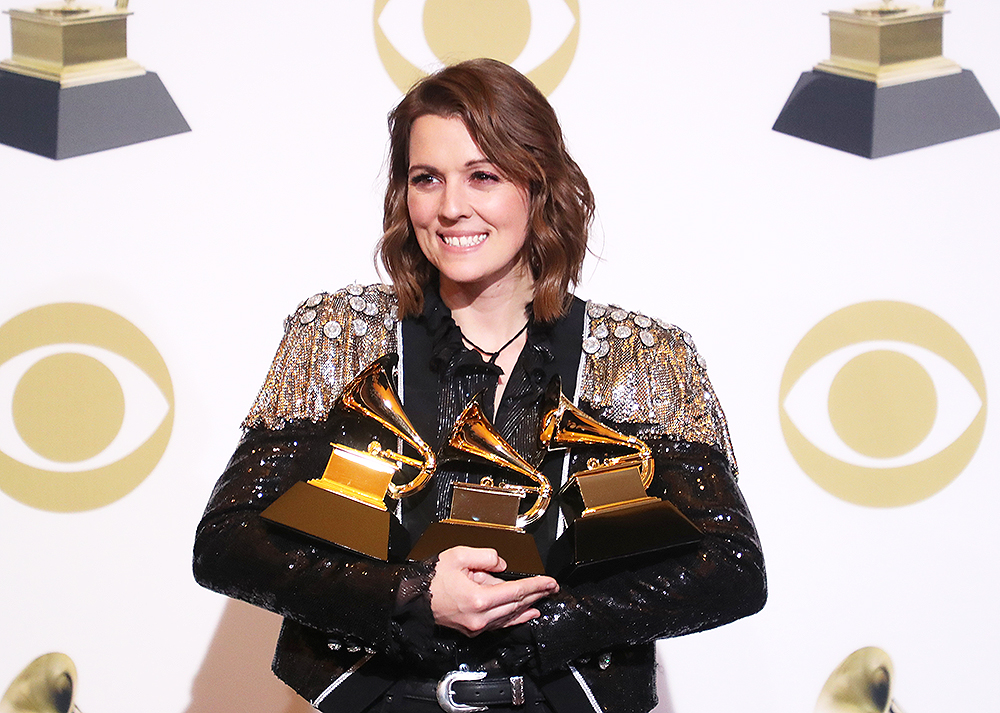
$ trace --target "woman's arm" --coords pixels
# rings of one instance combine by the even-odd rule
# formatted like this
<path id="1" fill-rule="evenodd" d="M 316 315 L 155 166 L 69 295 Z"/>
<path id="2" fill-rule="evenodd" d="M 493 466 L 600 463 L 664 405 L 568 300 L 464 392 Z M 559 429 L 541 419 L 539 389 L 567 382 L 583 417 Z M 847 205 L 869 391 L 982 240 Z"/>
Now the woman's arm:
<path id="1" fill-rule="evenodd" d="M 327 453 L 321 425 L 293 421 L 279 430 L 251 429 L 245 435 L 214 490 L 197 530 L 193 565 L 196 580 L 205 587 L 274 612 L 322 632 L 349 637 L 378 652 L 393 649 L 393 618 L 401 582 L 428 580 L 434 565 L 425 563 L 391 564 L 361 557 L 334 546 L 311 540 L 263 521 L 259 514 L 297 481 L 315 478 L 322 473 Z"/>
<path id="2" fill-rule="evenodd" d="M 656 483 L 663 495 L 703 531 L 704 538 L 695 550 L 674 554 L 574 586 L 564 586 L 558 594 L 538 604 L 542 615 L 529 624 L 535 647 L 535 661 L 541 672 L 548 672 L 581 657 L 611 651 L 616 648 L 712 628 L 759 611 L 766 599 L 766 581 L 761 550 L 754 524 L 724 455 L 708 445 L 661 438 L 649 441 L 656 455 Z"/>
<path id="3" fill-rule="evenodd" d="M 532 604 L 558 588 L 554 580 L 545 576 L 511 582 L 497 579 L 489 573 L 503 570 L 504 562 L 492 552 L 459 547 L 442 553 L 438 562 L 420 562 L 397 565 L 361 557 L 336 547 L 310 540 L 263 521 L 259 514 L 297 481 L 310 479 L 322 472 L 327 451 L 321 425 L 295 421 L 278 430 L 248 430 L 216 486 L 197 531 L 194 556 L 195 579 L 205 587 L 274 612 L 325 633 L 341 643 L 354 644 L 404 660 L 424 662 L 451 654 L 449 637 L 441 636 L 434 624 L 447 627 L 468 636 L 524 622 L 539 614 Z"/>

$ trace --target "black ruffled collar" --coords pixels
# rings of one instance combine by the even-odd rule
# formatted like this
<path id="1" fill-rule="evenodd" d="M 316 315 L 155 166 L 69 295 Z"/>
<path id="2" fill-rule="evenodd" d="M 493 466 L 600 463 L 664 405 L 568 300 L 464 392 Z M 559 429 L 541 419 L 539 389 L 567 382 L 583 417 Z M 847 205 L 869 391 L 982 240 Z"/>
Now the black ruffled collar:
<path id="1" fill-rule="evenodd" d="M 454 374 L 466 367 L 493 370 L 500 374 L 500 367 L 487 362 L 480 353 L 467 347 L 463 339 L 461 330 L 453 318 L 450 310 L 440 297 L 438 286 L 435 281 L 424 289 L 424 305 L 422 313 L 417 319 L 424 327 L 430 337 L 432 349 L 429 367 L 435 373 Z M 554 360 L 551 338 L 552 325 L 534 320 L 532 306 L 528 304 L 527 309 L 529 323 L 526 344 L 519 359 L 534 386 L 540 386 L 545 379 L 545 367 Z"/>

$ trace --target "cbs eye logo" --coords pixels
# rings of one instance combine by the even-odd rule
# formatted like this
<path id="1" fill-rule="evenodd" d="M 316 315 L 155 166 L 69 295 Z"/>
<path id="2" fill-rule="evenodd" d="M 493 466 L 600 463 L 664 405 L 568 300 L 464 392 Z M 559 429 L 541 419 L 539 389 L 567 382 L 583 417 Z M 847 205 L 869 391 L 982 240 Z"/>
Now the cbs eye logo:
<path id="1" fill-rule="evenodd" d="M 986 391 L 982 370 L 970 347 L 950 325 L 926 310 L 901 302 L 879 301 L 853 305 L 830 315 L 810 330 L 793 351 L 782 376 L 779 400 L 780 420 L 786 443 L 799 466 L 824 490 L 850 503 L 880 507 L 894 507 L 914 503 L 934 495 L 956 478 L 972 458 L 982 438 L 986 419 Z"/>
<path id="2" fill-rule="evenodd" d="M 18 315 L 0 327 L 0 399 L 11 406 L 0 409 L 0 490 L 26 505 L 49 511 L 78 512 L 105 506 L 127 495 L 152 472 L 164 452 L 173 427 L 174 399 L 171 380 L 163 359 L 145 335 L 118 314 L 90 305 L 66 303 L 42 306 Z"/>
<path id="3" fill-rule="evenodd" d="M 396 86 L 404 93 L 417 80 L 444 65 L 478 57 L 490 57 L 511 65 L 526 75 L 546 95 L 550 94 L 566 75 L 574 57 L 579 37 L 580 10 L 578 0 L 376 0 L 374 6 L 374 30 L 377 50 L 383 64 Z"/>

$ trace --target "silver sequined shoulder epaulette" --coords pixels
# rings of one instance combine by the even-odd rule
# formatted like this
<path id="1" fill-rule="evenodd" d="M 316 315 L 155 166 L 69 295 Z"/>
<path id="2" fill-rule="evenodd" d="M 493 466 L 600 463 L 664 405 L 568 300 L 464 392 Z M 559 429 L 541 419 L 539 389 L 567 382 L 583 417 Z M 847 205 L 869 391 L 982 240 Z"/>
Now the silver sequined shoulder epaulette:
<path id="1" fill-rule="evenodd" d="M 386 353 L 397 351 L 397 301 L 391 287 L 380 284 L 365 286 L 353 284 L 336 292 L 316 294 L 301 303 L 285 321 L 283 337 L 264 383 L 243 425 L 249 427 L 281 428 L 287 421 L 305 419 L 317 421 L 325 417 L 346 384 L 363 368 Z"/>
<path id="2" fill-rule="evenodd" d="M 583 337 L 584 354 L 578 390 L 580 399 L 594 407 L 602 418 L 613 422 L 638 424 L 641 436 L 668 436 L 714 446 L 726 456 L 735 473 L 736 465 L 725 417 L 708 377 L 704 358 L 698 353 L 691 335 L 671 324 L 617 306 L 588 302 Z"/>

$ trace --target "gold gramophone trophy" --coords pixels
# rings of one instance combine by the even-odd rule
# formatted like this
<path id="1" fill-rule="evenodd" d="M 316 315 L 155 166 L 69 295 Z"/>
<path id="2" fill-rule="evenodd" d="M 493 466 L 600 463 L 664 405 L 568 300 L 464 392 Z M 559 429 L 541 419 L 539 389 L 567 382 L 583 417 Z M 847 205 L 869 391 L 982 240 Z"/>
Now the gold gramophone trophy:
<path id="1" fill-rule="evenodd" d="M 944 0 L 934 0 L 932 7 L 924 7 L 901 0 L 885 0 L 841 11 L 830 10 L 831 56 L 801 76 L 773 127 L 777 131 L 869 158 L 894 154 L 1000 128 L 1000 118 L 971 71 L 943 56 L 943 34 Z"/>
<path id="2" fill-rule="evenodd" d="M 535 575 L 544 573 L 545 568 L 533 537 L 524 529 L 544 516 L 551 499 L 552 487 L 547 478 L 519 455 L 493 427 L 482 412 L 477 396 L 466 407 L 458 419 L 439 457 L 440 461 L 471 461 L 522 475 L 535 485 L 517 485 L 504 482 L 496 484 L 491 476 L 483 477 L 479 483 L 454 482 L 450 517 L 430 525 L 409 554 L 410 560 L 422 560 L 458 545 L 495 549 L 508 565 L 503 575 Z M 522 500 L 530 495 L 535 499 L 525 512 L 520 512 Z"/>
<path id="3" fill-rule="evenodd" d="M 77 676 L 77 670 L 71 658 L 63 653 L 53 652 L 36 658 L 14 679 L 0 701 L 0 713 L 81 713 L 75 703 L 75 692 Z"/>
<path id="4" fill-rule="evenodd" d="M 559 501 L 568 525 L 551 549 L 547 569 L 554 576 L 567 576 L 577 570 L 611 560 L 694 544 L 701 539 L 702 532 L 671 503 L 646 494 L 653 480 L 654 466 L 651 449 L 640 439 L 617 432 L 577 408 L 562 393 L 558 375 L 549 383 L 544 400 L 541 441 L 550 451 L 578 447 L 608 451 L 626 451 L 621 455 L 588 458 L 586 469 L 573 474 L 559 492 Z"/>
<path id="5" fill-rule="evenodd" d="M 831 674 L 820 692 L 815 708 L 815 713 L 904 713 L 893 697 L 894 668 L 889 655 L 879 647 L 864 647 L 850 654 Z"/>
<path id="6" fill-rule="evenodd" d="M 54 159 L 70 157 L 185 132 L 191 130 L 157 76 L 127 57 L 126 25 L 129 15 L 128 0 L 117 0 L 116 6 L 108 8 L 66 0 L 59 3 L 6 11 L 11 20 L 12 57 L 0 62 L 0 142 Z"/>
<path id="7" fill-rule="evenodd" d="M 416 449 L 421 458 L 412 458 L 384 448 L 374 438 L 365 452 L 334 443 L 330 457 L 322 477 L 294 485 L 262 513 L 263 518 L 307 535 L 386 562 L 392 548 L 405 547 L 406 533 L 399 521 L 386 509 L 385 498 L 400 499 L 416 492 L 425 486 L 436 468 L 436 456 L 431 448 L 417 433 L 404 412 L 389 376 L 399 358 L 396 354 L 388 354 L 378 359 L 361 372 L 346 386 L 333 409 L 339 415 L 360 416 L 387 430 Z M 414 477 L 402 485 L 393 482 L 393 477 L 404 465 L 419 469 Z"/>

